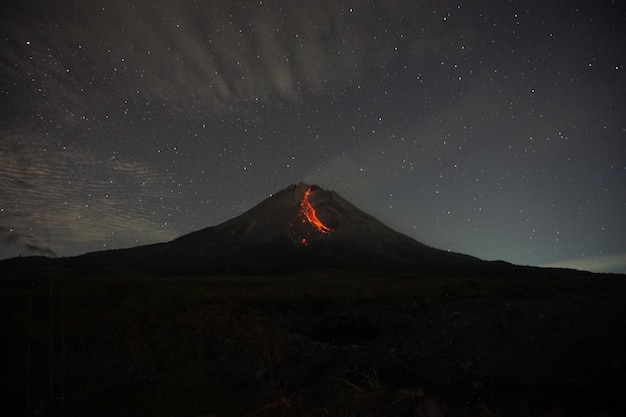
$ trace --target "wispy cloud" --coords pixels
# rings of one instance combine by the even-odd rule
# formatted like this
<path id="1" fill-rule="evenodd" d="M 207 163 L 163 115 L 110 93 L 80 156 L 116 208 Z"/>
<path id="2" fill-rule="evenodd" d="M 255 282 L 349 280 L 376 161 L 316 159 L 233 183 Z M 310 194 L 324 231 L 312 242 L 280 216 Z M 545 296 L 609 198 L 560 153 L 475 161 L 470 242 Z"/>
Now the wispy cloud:
<path id="1" fill-rule="evenodd" d="M 33 131 L 23 131 L 19 133 L 0 133 L 0 185 L 0 237 L 5 245 L 19 246 L 30 252 L 49 254 L 88 251 L 107 242 L 145 243 L 168 240 L 180 234 L 176 230 L 162 225 L 163 213 L 170 208 L 172 198 L 166 190 L 167 179 L 159 175 L 146 163 L 123 161 L 115 159 L 100 159 L 94 154 L 77 147 L 71 149 L 50 143 Z M 51 248 L 45 241 L 45 236 L 52 236 L 59 247 Z"/>
<path id="2" fill-rule="evenodd" d="M 290 102 L 297 101 L 305 95 L 339 92 L 348 85 L 363 83 L 366 76 L 387 71 L 400 64 L 411 64 L 436 51 L 443 54 L 450 47 L 451 28 L 441 24 L 441 18 L 434 16 L 427 2 L 399 1 L 380 5 L 356 1 L 339 2 L 325 0 L 307 3 L 286 1 L 240 2 L 193 2 L 189 1 L 129 2 L 122 0 L 103 2 L 81 2 L 66 9 L 61 5 L 34 4 L 8 10 L 4 20 L 12 38 L 5 46 L 3 71 L 45 97 L 57 97 L 67 104 L 75 103 L 73 113 L 84 113 L 84 96 L 104 100 L 112 85 L 123 94 L 123 100 L 166 104 L 169 111 L 187 114 L 225 112 L 240 109 L 240 105 L 268 104 L 276 100 Z M 59 35 L 58 25 L 63 25 L 63 36 Z M 79 82 L 85 79 L 92 79 L 89 84 Z"/>

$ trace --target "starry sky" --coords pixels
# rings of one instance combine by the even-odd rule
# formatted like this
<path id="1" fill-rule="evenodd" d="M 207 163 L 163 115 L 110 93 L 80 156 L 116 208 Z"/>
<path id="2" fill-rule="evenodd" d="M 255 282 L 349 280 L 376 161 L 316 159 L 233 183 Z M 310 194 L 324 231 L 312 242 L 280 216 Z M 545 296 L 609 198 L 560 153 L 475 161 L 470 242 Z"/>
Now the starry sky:
<path id="1" fill-rule="evenodd" d="M 289 185 L 303 181 L 331 189 L 395 229 L 429 245 L 490 260 L 499 259 L 524 265 L 561 266 L 626 273 L 626 17 L 619 1 L 511 1 L 339 0 L 301 1 L 101 0 L 82 1 L 11 1 L 0 14 L 0 258 L 22 255 L 70 256 L 92 251 L 161 242 L 228 220 Z"/>

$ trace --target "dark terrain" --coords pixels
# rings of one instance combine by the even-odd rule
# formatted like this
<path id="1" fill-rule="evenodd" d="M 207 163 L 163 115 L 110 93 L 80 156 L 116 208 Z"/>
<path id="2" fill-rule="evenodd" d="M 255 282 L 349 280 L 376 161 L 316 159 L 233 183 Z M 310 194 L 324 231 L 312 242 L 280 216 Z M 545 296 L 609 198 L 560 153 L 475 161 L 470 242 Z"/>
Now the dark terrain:
<path id="1" fill-rule="evenodd" d="M 399 274 L 385 276 L 337 270 L 318 270 L 280 276 L 214 276 L 152 277 L 142 272 L 122 271 L 90 275 L 65 269 L 13 267 L 0 279 L 0 307 L 2 314 L 0 356 L 3 415 L 162 416 L 501 416 L 626 416 L 626 281 L 623 276 L 565 273 L 519 277 L 476 277 Z"/>
<path id="2" fill-rule="evenodd" d="M 0 262 L 0 389 L 3 415 L 76 416 L 405 416 L 409 417 L 572 416 L 612 417 L 626 414 L 626 277 L 569 270 L 522 267 L 502 262 L 487 262 L 473 257 L 429 247 L 391 229 L 331 191 L 301 183 L 286 188 L 236 218 L 165 243 L 89 254 L 71 258 L 16 258 Z"/>

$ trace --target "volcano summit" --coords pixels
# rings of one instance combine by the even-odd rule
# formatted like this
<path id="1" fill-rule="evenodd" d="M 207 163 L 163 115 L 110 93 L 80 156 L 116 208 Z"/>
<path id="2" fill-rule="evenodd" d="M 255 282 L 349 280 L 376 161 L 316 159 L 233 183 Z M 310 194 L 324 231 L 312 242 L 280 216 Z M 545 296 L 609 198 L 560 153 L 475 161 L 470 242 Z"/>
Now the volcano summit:
<path id="1" fill-rule="evenodd" d="M 432 248 L 393 230 L 347 201 L 333 191 L 325 190 L 315 185 L 300 183 L 288 187 L 271 196 L 241 215 L 221 224 L 184 235 L 170 242 L 124 249 L 90 253 L 80 256 L 58 260 L 68 265 L 99 268 L 113 266 L 136 268 L 160 274 L 277 273 L 308 269 L 329 268 L 383 272 L 463 272 L 494 267 L 493 263 L 485 262 L 473 257 Z"/>

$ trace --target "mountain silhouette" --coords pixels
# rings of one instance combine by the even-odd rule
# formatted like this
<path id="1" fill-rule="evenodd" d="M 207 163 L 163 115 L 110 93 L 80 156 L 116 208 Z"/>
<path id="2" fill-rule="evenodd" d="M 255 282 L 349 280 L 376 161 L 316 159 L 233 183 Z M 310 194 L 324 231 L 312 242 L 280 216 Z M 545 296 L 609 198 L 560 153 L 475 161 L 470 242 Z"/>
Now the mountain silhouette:
<path id="1" fill-rule="evenodd" d="M 335 192 L 301 182 L 283 189 L 244 213 L 221 224 L 190 233 L 169 242 L 124 249 L 94 252 L 75 257 L 50 260 L 67 266 L 87 268 L 127 267 L 166 275 L 203 273 L 212 274 L 233 273 L 256 274 L 279 273 L 310 269 L 328 268 L 395 273 L 405 271 L 439 273 L 483 273 L 494 270 L 520 268 L 504 262 L 487 262 L 471 256 L 437 249 L 423 244 L 390 228 L 344 199 Z"/>

